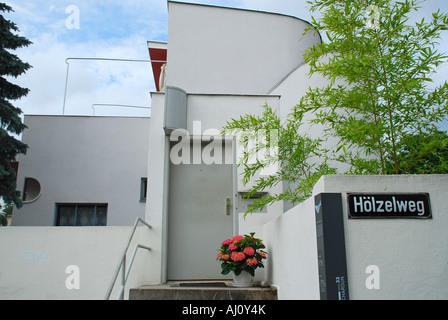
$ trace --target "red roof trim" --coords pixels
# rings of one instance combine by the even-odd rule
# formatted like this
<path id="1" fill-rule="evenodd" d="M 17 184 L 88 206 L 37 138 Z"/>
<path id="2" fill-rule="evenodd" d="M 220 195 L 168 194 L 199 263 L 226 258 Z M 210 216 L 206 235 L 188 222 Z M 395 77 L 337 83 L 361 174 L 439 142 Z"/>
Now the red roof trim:
<path id="1" fill-rule="evenodd" d="M 149 52 L 151 61 L 153 71 L 154 79 L 157 91 L 160 92 L 159 81 L 161 73 L 161 67 L 162 67 L 164 63 L 166 63 L 167 57 L 167 49 L 149 48 Z M 160 61 L 166 61 L 165 62 L 160 62 Z"/>

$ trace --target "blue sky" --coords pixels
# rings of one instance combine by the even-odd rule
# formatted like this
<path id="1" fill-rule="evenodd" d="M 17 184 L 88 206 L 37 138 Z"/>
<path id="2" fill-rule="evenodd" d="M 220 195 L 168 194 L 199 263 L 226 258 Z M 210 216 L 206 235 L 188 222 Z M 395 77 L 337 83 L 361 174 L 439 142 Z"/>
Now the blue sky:
<path id="1" fill-rule="evenodd" d="M 15 103 L 26 114 L 62 114 L 67 66 L 65 60 L 70 57 L 86 57 L 141 60 L 149 60 L 147 40 L 167 41 L 168 10 L 167 12 L 167 0 L 14 0 L 5 2 L 12 7 L 15 12 L 5 15 L 19 26 L 21 34 L 32 41 L 32 45 L 16 52 L 22 60 L 29 62 L 34 68 L 13 81 L 32 90 L 28 96 Z M 119 104 L 150 107 L 151 103 L 149 92 L 155 90 L 151 67 L 148 63 L 127 62 L 71 61 L 67 91 L 66 114 L 75 115 L 93 115 L 92 104 Z M 205 0 L 201 1 L 183 1 L 189 2 L 283 13 L 310 20 L 311 15 L 307 8 L 305 0 Z M 150 110 L 112 107 L 100 107 L 95 110 L 96 115 L 122 115 L 145 116 L 150 115 Z M 418 15 L 427 16 L 439 8 L 448 13 L 448 0 L 427 0 Z M 71 5 L 79 9 L 79 28 L 68 28 L 66 23 L 73 13 L 66 11 Z M 436 77 L 439 81 L 448 79 L 448 68 L 442 67 Z M 448 52 L 448 35 L 444 34 L 443 51 Z"/>

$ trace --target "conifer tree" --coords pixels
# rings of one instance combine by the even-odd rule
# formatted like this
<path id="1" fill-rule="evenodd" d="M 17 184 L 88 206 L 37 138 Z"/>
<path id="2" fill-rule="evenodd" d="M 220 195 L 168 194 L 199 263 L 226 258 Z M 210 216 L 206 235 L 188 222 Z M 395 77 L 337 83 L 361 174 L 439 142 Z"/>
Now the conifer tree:
<path id="1" fill-rule="evenodd" d="M 27 95 L 30 89 L 21 87 L 8 81 L 6 77 L 12 77 L 16 78 L 27 71 L 31 66 L 27 63 L 22 61 L 8 50 L 15 50 L 19 48 L 26 47 L 32 43 L 29 40 L 17 34 L 19 30 L 16 24 L 9 20 L 5 19 L 4 14 L 13 11 L 12 8 L 4 3 L 0 3 L 0 124 L 0 196 L 7 205 L 13 203 L 20 208 L 21 205 L 20 192 L 16 191 L 16 173 L 10 163 L 16 160 L 16 155 L 21 153 L 25 154 L 28 146 L 17 139 L 17 135 L 20 135 L 26 127 L 22 122 L 21 116 L 22 110 L 14 106 L 11 102 Z"/>

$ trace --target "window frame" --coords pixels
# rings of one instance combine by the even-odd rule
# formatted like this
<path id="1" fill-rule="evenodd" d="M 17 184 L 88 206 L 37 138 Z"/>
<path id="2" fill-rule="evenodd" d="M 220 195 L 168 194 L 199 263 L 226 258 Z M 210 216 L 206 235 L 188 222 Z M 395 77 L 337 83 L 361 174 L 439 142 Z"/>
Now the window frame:
<path id="1" fill-rule="evenodd" d="M 78 207 L 94 207 L 94 213 L 93 219 L 94 223 L 96 220 L 96 216 L 98 208 L 99 207 L 105 207 L 106 211 L 106 224 L 103 226 L 107 226 L 108 204 L 109 203 L 56 203 L 55 206 L 55 213 L 54 226 L 59 227 L 84 227 L 80 225 L 75 224 L 77 223 L 77 215 Z M 62 226 L 59 224 L 60 218 L 59 216 L 61 207 L 75 207 L 75 212 L 74 219 L 75 225 L 71 226 Z M 102 225 L 89 225 L 85 227 L 100 227 L 104 225 Z"/>
<path id="2" fill-rule="evenodd" d="M 148 179 L 146 177 L 142 177 L 141 179 L 140 186 L 140 202 L 146 202 L 147 200 L 147 191 L 148 183 L 147 185 Z"/>

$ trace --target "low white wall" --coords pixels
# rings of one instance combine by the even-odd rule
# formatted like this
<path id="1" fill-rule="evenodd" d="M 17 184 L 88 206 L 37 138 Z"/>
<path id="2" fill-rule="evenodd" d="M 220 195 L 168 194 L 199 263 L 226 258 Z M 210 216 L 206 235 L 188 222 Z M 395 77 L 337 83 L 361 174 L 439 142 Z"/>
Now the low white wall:
<path id="1" fill-rule="evenodd" d="M 266 265 L 266 270 L 267 276 L 271 283 L 278 287 L 278 298 L 281 300 L 308 300 L 319 299 L 319 293 L 318 286 L 319 280 L 317 258 L 316 233 L 314 210 L 314 199 L 308 199 L 308 200 L 291 209 L 276 219 L 266 224 L 263 230 L 268 253 L 268 259 Z"/>
<path id="2" fill-rule="evenodd" d="M 9 227 L 0 228 L 0 296 L 0 300 L 12 300 L 16 299 L 35 300 L 99 300 L 104 298 L 117 265 L 133 227 Z M 126 298 L 130 288 L 139 286 L 145 283 L 160 283 L 160 259 L 154 259 L 159 253 L 156 246 L 154 252 L 140 249 L 137 254 L 126 288 Z M 128 252 L 128 262 L 136 243 L 140 243 L 152 247 L 157 230 L 150 230 L 145 226 L 138 226 Z M 73 271 L 66 273 L 66 268 L 71 265 L 79 266 L 79 289 L 69 290 L 66 285 L 67 279 L 74 275 Z M 119 276 L 110 299 L 116 299 L 120 282 Z"/>
<path id="3" fill-rule="evenodd" d="M 314 196 L 321 193 L 341 193 L 343 201 L 349 296 L 353 300 L 371 300 L 375 299 L 396 300 L 448 299 L 448 204 L 446 200 L 448 195 L 448 175 L 382 176 L 351 176 L 337 175 L 324 177 L 315 185 L 313 197 L 295 207 L 276 219 L 266 224 L 263 229 L 269 252 L 269 258 L 267 264 L 267 274 L 272 283 L 279 287 L 279 299 L 319 299 L 319 280 L 318 275 Z M 429 193 L 432 211 L 432 219 L 419 220 L 413 219 L 348 219 L 346 197 L 348 192 L 391 193 L 414 193 L 425 192 Z M 371 275 L 370 266 L 378 267 L 379 288 L 367 288 L 366 283 Z"/>
<path id="4" fill-rule="evenodd" d="M 345 200 L 343 202 L 349 291 L 350 299 L 448 299 L 448 204 L 446 200 L 448 193 L 448 175 L 431 175 L 427 176 L 325 176 L 315 185 L 314 194 L 325 193 L 341 193 L 344 200 L 347 192 L 429 192 L 433 219 L 425 220 L 401 219 L 376 219 L 362 220 L 348 219 Z M 80 228 L 58 227 L 0 227 L 0 291 L 0 299 L 103 299 L 132 227 L 100 227 Z M 279 288 L 279 300 L 319 299 L 319 279 L 318 275 L 314 196 L 278 217 L 266 223 L 257 233 L 267 245 L 268 257 L 265 270 L 259 276 L 264 276 Z M 138 227 L 129 252 L 139 243 L 153 247 L 152 251 L 139 250 L 128 284 L 128 288 L 161 281 L 161 225 L 155 225 L 150 231 L 144 226 Z M 66 281 L 71 275 L 65 272 L 69 265 L 78 265 L 80 272 L 80 290 L 67 290 Z M 366 288 L 366 281 L 370 274 L 366 273 L 366 268 L 373 265 L 378 267 L 380 287 L 376 289 Z M 111 297 L 116 297 L 118 284 Z"/>
<path id="5" fill-rule="evenodd" d="M 350 299 L 385 299 L 389 300 L 401 299 L 405 300 L 448 299 L 448 175 L 405 175 L 401 176 L 326 176 L 319 181 L 314 190 L 316 194 L 323 192 L 335 192 L 343 194 L 345 240 L 346 244 L 347 265 Z M 346 192 L 410 193 L 429 192 L 432 211 L 432 219 L 423 220 L 409 219 L 348 219 L 346 197 Z M 367 266 L 378 266 L 379 274 L 379 289 L 367 289 L 366 280 L 371 274 L 366 272 Z"/>

